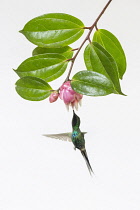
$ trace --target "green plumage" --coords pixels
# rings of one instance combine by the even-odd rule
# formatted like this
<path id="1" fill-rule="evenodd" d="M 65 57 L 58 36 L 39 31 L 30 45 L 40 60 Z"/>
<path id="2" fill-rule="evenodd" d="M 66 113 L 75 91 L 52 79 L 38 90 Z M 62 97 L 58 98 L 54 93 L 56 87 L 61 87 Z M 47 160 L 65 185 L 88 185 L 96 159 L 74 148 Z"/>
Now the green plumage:
<path id="1" fill-rule="evenodd" d="M 76 148 L 80 150 L 84 149 L 85 147 L 85 143 L 84 134 L 79 130 L 81 129 L 76 130 L 74 129 L 72 133 L 72 141 L 75 147 Z"/>
<path id="2" fill-rule="evenodd" d="M 91 171 L 93 174 L 93 172 L 92 168 L 88 159 L 87 153 L 85 148 L 85 144 L 84 133 L 82 132 L 81 131 L 79 127 L 80 127 L 80 119 L 75 113 L 73 109 L 72 129 L 73 127 L 71 138 L 73 143 L 75 147 L 76 150 L 76 148 L 78 149 L 82 152 L 81 153 L 83 156 L 85 160 L 90 173 L 91 175 Z"/>

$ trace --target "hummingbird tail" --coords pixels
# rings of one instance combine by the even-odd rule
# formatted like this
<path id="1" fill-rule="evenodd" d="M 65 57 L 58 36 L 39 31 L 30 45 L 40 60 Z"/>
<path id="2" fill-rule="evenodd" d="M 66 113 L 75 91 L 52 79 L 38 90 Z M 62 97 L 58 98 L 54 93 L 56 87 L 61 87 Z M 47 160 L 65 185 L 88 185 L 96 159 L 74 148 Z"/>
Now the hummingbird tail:
<path id="1" fill-rule="evenodd" d="M 88 169 L 91 175 L 93 173 L 94 175 L 94 173 L 90 164 L 87 154 L 86 150 L 81 150 L 81 154 L 82 154 L 86 162 Z"/>

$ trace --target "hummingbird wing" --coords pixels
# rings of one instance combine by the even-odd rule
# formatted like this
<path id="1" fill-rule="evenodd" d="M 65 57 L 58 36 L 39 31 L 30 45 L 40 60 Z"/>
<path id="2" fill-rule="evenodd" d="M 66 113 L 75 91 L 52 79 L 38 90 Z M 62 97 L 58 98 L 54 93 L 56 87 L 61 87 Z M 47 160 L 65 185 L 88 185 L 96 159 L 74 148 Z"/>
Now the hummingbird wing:
<path id="1" fill-rule="evenodd" d="M 72 141 L 71 137 L 72 133 L 62 133 L 58 134 L 46 134 L 42 135 L 50 138 L 52 138 L 57 139 L 65 141 L 67 141 L 71 142 Z M 81 133 L 85 134 L 88 132 L 83 132 Z"/>
<path id="2" fill-rule="evenodd" d="M 46 134 L 42 135 L 50 138 L 52 138 L 57 139 L 65 141 L 67 141 L 71 142 L 72 141 L 71 137 L 71 133 L 62 133 L 58 134 Z"/>

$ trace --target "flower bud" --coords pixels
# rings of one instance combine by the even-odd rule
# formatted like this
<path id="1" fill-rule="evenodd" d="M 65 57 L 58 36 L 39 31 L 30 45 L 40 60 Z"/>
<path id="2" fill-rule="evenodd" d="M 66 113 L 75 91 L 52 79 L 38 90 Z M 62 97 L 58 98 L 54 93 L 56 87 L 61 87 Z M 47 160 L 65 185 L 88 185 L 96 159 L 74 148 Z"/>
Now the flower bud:
<path id="1" fill-rule="evenodd" d="M 58 98 L 59 94 L 57 91 L 53 91 L 55 92 L 52 92 L 49 98 L 50 103 L 51 103 L 55 102 Z"/>

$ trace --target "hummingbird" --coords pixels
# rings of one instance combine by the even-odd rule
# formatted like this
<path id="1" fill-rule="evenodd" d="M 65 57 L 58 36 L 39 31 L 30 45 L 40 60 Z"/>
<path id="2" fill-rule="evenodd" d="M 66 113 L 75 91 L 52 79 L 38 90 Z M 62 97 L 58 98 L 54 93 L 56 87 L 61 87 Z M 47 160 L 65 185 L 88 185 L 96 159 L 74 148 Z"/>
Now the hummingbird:
<path id="1" fill-rule="evenodd" d="M 72 132 L 70 133 L 51 134 L 44 134 L 44 136 L 51 138 L 53 138 L 66 141 L 72 142 L 74 145 L 74 150 L 79 149 L 81 153 L 84 158 L 89 171 L 92 176 L 92 173 L 94 173 L 90 164 L 87 153 L 85 147 L 85 140 L 84 135 L 88 132 L 81 132 L 80 127 L 80 119 L 76 114 L 74 110 L 73 110 L 72 127 Z"/>

